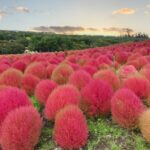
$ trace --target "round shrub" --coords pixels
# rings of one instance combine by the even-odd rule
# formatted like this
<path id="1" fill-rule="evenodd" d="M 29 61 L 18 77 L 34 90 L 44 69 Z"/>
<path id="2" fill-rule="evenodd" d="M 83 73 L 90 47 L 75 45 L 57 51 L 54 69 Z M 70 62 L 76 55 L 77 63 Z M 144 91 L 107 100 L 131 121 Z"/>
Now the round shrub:
<path id="1" fill-rule="evenodd" d="M 49 64 L 46 69 L 47 73 L 47 77 L 50 78 L 51 78 L 52 73 L 56 66 L 57 65 L 51 64 Z"/>
<path id="2" fill-rule="evenodd" d="M 75 71 L 81 68 L 81 66 L 80 65 L 75 63 L 69 63 L 71 62 L 67 63 L 72 67 L 74 71 Z"/>
<path id="3" fill-rule="evenodd" d="M 82 67 L 82 69 L 89 73 L 92 77 L 93 75 L 97 70 L 98 69 L 94 66 L 90 65 L 86 65 Z"/>
<path id="4" fill-rule="evenodd" d="M 35 89 L 35 96 L 38 101 L 42 104 L 45 104 L 48 98 L 48 97 L 51 93 L 57 86 L 57 85 L 54 81 L 50 80 L 43 80 L 39 82 Z"/>
<path id="5" fill-rule="evenodd" d="M 138 96 L 142 99 L 144 99 L 148 97 L 150 92 L 150 82 L 143 76 L 134 76 L 127 78 L 124 82 L 122 86 L 125 88 L 127 88 L 131 90 Z"/>
<path id="6" fill-rule="evenodd" d="M 150 110 L 149 109 L 145 111 L 140 115 L 139 120 L 139 126 L 143 136 L 149 143 L 150 141 L 150 131 L 149 133 L 150 129 Z"/>
<path id="7" fill-rule="evenodd" d="M 12 67 L 21 71 L 24 72 L 25 69 L 27 65 L 24 61 L 19 60 L 15 62 L 12 64 Z"/>
<path id="8" fill-rule="evenodd" d="M 21 85 L 22 76 L 23 76 L 22 72 L 16 69 L 11 68 L 9 69 L 8 69 L 1 74 L 0 77 L 0 84 L 3 85 L 7 85 L 16 87 L 20 87 Z"/>
<path id="9" fill-rule="evenodd" d="M 69 83 L 73 85 L 79 89 L 80 90 L 88 84 L 92 79 L 91 75 L 85 71 L 83 70 L 78 70 L 73 73 L 72 74 L 69 78 Z"/>
<path id="10" fill-rule="evenodd" d="M 30 99 L 29 99 L 27 95 L 24 91 L 14 87 L 9 87 L 5 89 L 0 91 L 0 128 L 1 126 L 1 125 L 8 113 L 16 108 L 23 106 L 27 106 L 31 105 Z"/>
<path id="11" fill-rule="evenodd" d="M 73 69 L 70 65 L 63 63 L 61 64 L 60 64 L 54 69 L 52 73 L 51 78 L 53 80 L 57 83 L 60 84 L 64 84 L 68 82 L 68 79 L 70 75 L 75 71 Z"/>
<path id="12" fill-rule="evenodd" d="M 25 90 L 28 95 L 33 95 L 37 84 L 38 84 L 40 80 L 37 76 L 30 74 L 25 74 L 22 79 L 21 84 L 21 88 Z"/>
<path id="13" fill-rule="evenodd" d="M 0 74 L 10 68 L 10 65 L 6 64 L 0 64 Z"/>
<path id="14" fill-rule="evenodd" d="M 138 61 L 138 66 L 136 66 L 140 69 L 147 64 L 148 64 L 148 61 L 145 56 L 142 56 L 136 59 L 137 63 Z"/>
<path id="15" fill-rule="evenodd" d="M 96 80 L 93 80 L 83 88 L 81 92 L 82 98 L 82 108 L 85 112 L 87 115 L 92 116 L 106 115 L 110 113 L 110 103 L 113 92 L 112 87 L 106 82 L 98 79 L 94 79 Z"/>
<path id="16" fill-rule="evenodd" d="M 146 77 L 149 81 L 150 83 L 150 68 L 145 68 L 147 67 L 143 68 L 140 70 L 140 74 Z"/>
<path id="17" fill-rule="evenodd" d="M 121 67 L 120 67 L 117 73 L 120 79 L 122 80 L 130 76 L 131 75 L 137 74 L 138 72 L 134 66 L 132 65 L 125 65 Z"/>
<path id="18" fill-rule="evenodd" d="M 57 112 L 61 109 L 67 105 L 72 104 L 79 105 L 81 97 L 80 93 L 77 89 L 77 88 L 72 85 L 62 85 L 64 86 L 60 86 L 53 90 L 53 91 L 48 98 L 47 102 L 46 103 L 45 111 L 45 115 L 47 119 L 52 120 L 54 119 Z"/>
<path id="19" fill-rule="evenodd" d="M 22 107 L 17 109 L 16 109 L 10 113 L 8 115 L 4 121 L 2 125 L 1 146 L 2 145 L 2 150 L 32 150 L 38 142 L 41 131 L 42 125 L 42 120 L 40 117 L 40 115 L 34 107 Z"/>
<path id="20" fill-rule="evenodd" d="M 107 64 L 105 65 L 111 66 L 112 65 L 112 61 L 105 55 L 100 55 L 96 60 L 99 65 L 100 68 L 101 66 L 102 65 Z"/>
<path id="21" fill-rule="evenodd" d="M 11 59 L 7 57 L 6 57 L 3 55 L 1 55 L 0 62 L 0 64 L 6 64 L 10 65 L 11 63 Z"/>
<path id="22" fill-rule="evenodd" d="M 58 145 L 59 145 L 63 148 L 68 149 L 78 149 L 85 145 L 87 141 L 88 135 L 88 129 L 86 120 L 82 112 L 77 106 L 70 105 L 68 106 L 67 106 L 63 109 L 59 111 L 59 112 L 56 116 L 55 122 L 54 133 L 54 138 Z"/>
<path id="23" fill-rule="evenodd" d="M 137 126 L 138 120 L 139 115 L 145 110 L 145 107 L 141 101 L 131 90 L 127 89 L 119 89 L 114 95 L 111 100 L 111 110 L 113 119 L 121 126 L 125 128 L 133 128 Z"/>
<path id="24" fill-rule="evenodd" d="M 0 85 L 0 91 L 2 91 L 6 89 L 12 87 L 10 86 L 4 85 Z"/>
<path id="25" fill-rule="evenodd" d="M 94 79 L 99 79 L 103 80 L 107 82 L 111 85 L 114 90 L 118 89 L 120 86 L 120 80 L 116 74 L 115 74 L 113 70 L 109 69 L 103 69 L 105 70 L 101 70 L 95 73 L 93 76 Z"/>
<path id="26" fill-rule="evenodd" d="M 122 51 L 117 52 L 115 53 L 115 57 L 116 61 L 120 63 L 121 64 L 126 63 L 126 62 L 128 58 L 128 53 L 122 50 Z"/>
<path id="27" fill-rule="evenodd" d="M 36 76 L 41 79 L 48 77 L 47 76 L 46 68 L 43 64 L 38 62 L 33 62 L 35 63 L 30 63 L 32 64 L 28 65 L 25 71 L 25 74 L 31 74 Z"/>

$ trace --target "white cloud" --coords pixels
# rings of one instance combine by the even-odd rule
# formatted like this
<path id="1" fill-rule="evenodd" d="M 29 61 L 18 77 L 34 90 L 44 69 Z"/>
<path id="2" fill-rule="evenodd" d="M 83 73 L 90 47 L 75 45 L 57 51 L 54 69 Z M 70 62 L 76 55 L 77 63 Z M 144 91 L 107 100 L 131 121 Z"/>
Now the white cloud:
<path id="1" fill-rule="evenodd" d="M 150 4 L 146 6 L 148 7 L 149 8 L 150 8 Z"/>
<path id="2" fill-rule="evenodd" d="M 144 13 L 145 15 L 150 16 L 150 11 L 145 11 Z"/>
<path id="3" fill-rule="evenodd" d="M 6 11 L 0 10 L 0 20 L 7 15 L 7 12 Z"/>
<path id="4" fill-rule="evenodd" d="M 21 6 L 18 6 L 14 9 L 16 9 L 16 11 L 24 13 L 29 13 L 30 12 L 29 8 Z"/>

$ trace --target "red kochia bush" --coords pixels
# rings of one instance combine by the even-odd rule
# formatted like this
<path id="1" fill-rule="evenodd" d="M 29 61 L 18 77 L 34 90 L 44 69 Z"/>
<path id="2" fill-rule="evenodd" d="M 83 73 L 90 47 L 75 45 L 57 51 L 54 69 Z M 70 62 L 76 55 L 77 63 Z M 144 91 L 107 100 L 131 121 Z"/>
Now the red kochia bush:
<path id="1" fill-rule="evenodd" d="M 52 73 L 56 66 L 57 65 L 51 64 L 49 64 L 46 69 L 47 73 L 47 77 L 50 78 L 51 78 Z"/>
<path id="2" fill-rule="evenodd" d="M 53 90 L 53 91 L 48 98 L 47 103 L 46 101 L 45 114 L 46 118 L 50 119 L 48 120 L 53 120 L 57 112 L 64 107 L 69 104 L 72 104 L 79 105 L 81 97 L 79 91 L 72 85 L 62 85 L 64 86 L 60 86 Z"/>
<path id="3" fill-rule="evenodd" d="M 47 76 L 46 68 L 43 64 L 38 62 L 33 62 L 35 63 L 30 63 L 32 64 L 28 65 L 25 71 L 25 74 L 31 74 L 36 76 L 40 78 L 41 79 L 48 77 Z"/>
<path id="4" fill-rule="evenodd" d="M 95 73 L 93 76 L 94 79 L 99 79 L 103 80 L 107 82 L 111 85 L 114 90 L 118 89 L 120 86 L 120 80 L 113 70 L 109 69 L 103 69 L 105 70 L 101 70 Z"/>
<path id="5" fill-rule="evenodd" d="M 51 78 L 53 80 L 57 83 L 60 84 L 64 84 L 68 82 L 69 75 L 70 76 L 73 72 L 74 70 L 73 69 L 70 65 L 63 63 L 61 64 L 60 64 L 54 69 L 52 73 Z"/>
<path id="6" fill-rule="evenodd" d="M 20 107 L 21 106 L 27 106 L 31 105 L 31 103 L 28 97 L 24 91 L 14 87 L 9 87 L 4 90 L 0 91 L 0 127 L 1 125 L 1 124 L 9 112 L 16 108 Z"/>
<path id="7" fill-rule="evenodd" d="M 115 53 L 115 57 L 116 61 L 120 63 L 120 64 L 125 63 L 126 63 L 126 62 L 128 58 L 128 53 L 123 51 L 123 50 Z"/>
<path id="8" fill-rule="evenodd" d="M 42 125 L 42 120 L 40 117 L 40 115 L 34 107 L 23 107 L 16 109 L 10 113 L 8 115 L 2 125 L 2 132 L 1 141 L 2 149 L 5 150 L 33 150 L 34 147 L 38 142 L 41 131 Z"/>
<path id="9" fill-rule="evenodd" d="M 125 65 L 121 67 L 120 67 L 118 71 L 118 76 L 121 77 L 119 78 L 123 80 L 124 79 L 130 76 L 131 75 L 139 73 L 138 72 L 134 66 L 132 65 Z"/>
<path id="10" fill-rule="evenodd" d="M 3 63 L 4 64 L 0 64 L 0 73 L 1 73 L 10 68 L 10 65 Z"/>
<path id="11" fill-rule="evenodd" d="M 54 81 L 50 80 L 43 80 L 39 82 L 35 89 L 35 96 L 37 99 L 41 104 L 45 104 L 48 98 L 48 97 L 51 93 L 57 86 L 57 85 Z"/>
<path id="12" fill-rule="evenodd" d="M 60 110 L 56 117 L 55 121 L 54 134 L 54 139 L 56 140 L 57 144 L 61 146 L 62 148 L 69 149 L 78 149 L 85 145 L 87 141 L 88 133 L 88 129 L 86 120 L 82 112 L 77 106 L 69 105 L 70 106 L 66 106 L 64 109 Z"/>
<path id="13" fill-rule="evenodd" d="M 69 83 L 73 85 L 79 89 L 80 91 L 84 86 L 85 88 L 86 84 L 88 84 L 92 79 L 91 75 L 85 71 L 83 70 L 78 70 L 76 71 L 71 75 L 69 79 Z"/>
<path id="14" fill-rule="evenodd" d="M 148 97 L 150 93 L 150 82 L 143 76 L 134 76 L 130 77 L 124 81 L 123 86 L 125 88 L 127 88 L 131 90 L 138 96 L 142 99 L 144 99 Z"/>
<path id="15" fill-rule="evenodd" d="M 28 95 L 33 95 L 35 90 L 36 85 L 38 84 L 40 80 L 37 76 L 30 74 L 25 74 L 22 79 L 21 84 L 21 88 L 25 90 L 26 91 Z"/>
<path id="16" fill-rule="evenodd" d="M 0 91 L 2 91 L 8 88 L 10 88 L 10 86 L 4 85 L 0 85 Z"/>
<path id="17" fill-rule="evenodd" d="M 89 73 L 91 76 L 97 71 L 97 68 L 94 66 L 90 65 L 86 65 L 82 67 L 82 69 Z"/>
<path id="18" fill-rule="evenodd" d="M 139 120 L 139 126 L 143 136 L 147 141 L 148 142 L 150 142 L 150 131 L 149 133 L 150 129 L 150 109 L 149 109 L 145 111 L 140 115 Z"/>
<path id="19" fill-rule="evenodd" d="M 0 84 L 3 85 L 7 85 L 16 87 L 20 87 L 21 85 L 22 76 L 23 76 L 22 72 L 16 69 L 11 68 L 3 72 L 0 76 Z"/>
<path id="20" fill-rule="evenodd" d="M 141 101 L 131 90 L 127 89 L 119 89 L 114 95 L 111 100 L 111 110 L 113 119 L 121 126 L 127 128 L 133 128 L 137 126 L 138 120 L 139 115 L 146 109 Z"/>
<path id="21" fill-rule="evenodd" d="M 24 61 L 19 60 L 15 62 L 12 64 L 12 67 L 17 69 L 23 72 L 24 72 L 25 69 L 27 65 Z"/>
<path id="22" fill-rule="evenodd" d="M 147 68 L 145 67 L 140 70 L 140 74 L 144 75 L 150 82 L 150 68 Z"/>
<path id="23" fill-rule="evenodd" d="M 85 112 L 86 114 L 91 116 L 106 115 L 110 113 L 110 102 L 113 92 L 112 88 L 107 82 L 100 80 L 97 79 L 92 81 L 83 88 L 81 92 L 82 98 L 82 108 Z"/>

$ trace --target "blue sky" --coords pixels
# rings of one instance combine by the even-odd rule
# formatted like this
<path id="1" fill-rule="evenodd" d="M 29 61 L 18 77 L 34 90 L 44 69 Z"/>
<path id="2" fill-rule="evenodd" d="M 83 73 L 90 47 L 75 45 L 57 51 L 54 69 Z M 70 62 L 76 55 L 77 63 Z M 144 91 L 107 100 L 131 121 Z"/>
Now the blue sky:
<path id="1" fill-rule="evenodd" d="M 130 28 L 134 32 L 144 32 L 150 34 L 150 0 L 127 0 L 123 1 L 119 0 L 62 0 L 0 0 L 0 29 L 7 30 L 19 30 L 44 31 L 60 33 L 86 34 L 104 34 L 108 35 L 121 34 L 125 28 Z"/>

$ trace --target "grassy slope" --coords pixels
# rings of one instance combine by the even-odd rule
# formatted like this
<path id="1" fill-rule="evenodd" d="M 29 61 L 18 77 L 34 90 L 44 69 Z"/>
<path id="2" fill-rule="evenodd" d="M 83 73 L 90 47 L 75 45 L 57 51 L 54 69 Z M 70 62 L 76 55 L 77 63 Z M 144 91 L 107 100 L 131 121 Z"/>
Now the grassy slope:
<path id="1" fill-rule="evenodd" d="M 131 131 L 124 129 L 113 123 L 110 117 L 106 118 L 87 118 L 89 130 L 89 137 L 87 145 L 82 149 L 85 150 L 149 150 L 150 148 L 150 144 L 145 141 L 140 133 L 140 131 L 139 130 Z M 36 150 L 53 150 L 57 147 L 52 138 L 52 136 L 54 124 L 45 120 L 44 123 L 44 127 L 42 131 L 42 136 L 41 134 L 40 140 L 36 148 Z M 32 100 L 35 106 L 38 110 L 40 110 L 40 106 L 34 97 L 32 97 Z"/>

